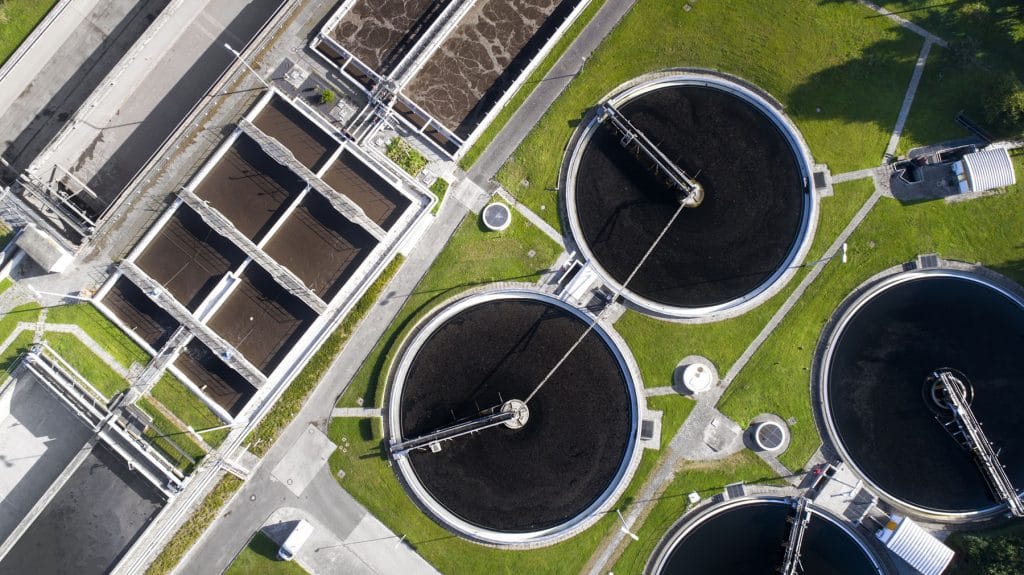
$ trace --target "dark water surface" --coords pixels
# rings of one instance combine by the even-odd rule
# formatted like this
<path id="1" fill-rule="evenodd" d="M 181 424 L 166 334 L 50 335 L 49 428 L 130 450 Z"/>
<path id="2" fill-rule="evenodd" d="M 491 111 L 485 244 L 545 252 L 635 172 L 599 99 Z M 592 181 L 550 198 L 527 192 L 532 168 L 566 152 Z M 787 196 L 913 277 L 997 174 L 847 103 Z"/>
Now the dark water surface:
<path id="1" fill-rule="evenodd" d="M 790 527 L 786 519 L 795 513 L 787 502 L 764 501 L 747 504 L 721 512 L 703 523 L 682 539 L 672 551 L 660 575 L 776 574 L 783 563 Z M 877 574 L 871 561 L 857 543 L 841 529 L 814 513 L 805 532 L 801 555 L 802 573 L 819 575 Z"/>
<path id="2" fill-rule="evenodd" d="M 1024 309 L 992 288 L 966 279 L 946 276 L 928 276 L 891 287 L 873 298 L 855 314 L 839 336 L 827 380 L 829 404 L 840 441 L 852 457 L 856 466 L 872 481 L 892 495 L 911 504 L 940 511 L 959 512 L 983 509 L 994 505 L 984 480 L 967 450 L 962 449 L 938 423 L 922 392 L 925 379 L 935 368 L 948 367 L 964 372 L 976 392 L 972 407 L 987 436 L 1002 451 L 1001 460 L 1015 486 L 1024 487 L 1024 436 L 1020 411 L 1024 401 Z"/>
<path id="3" fill-rule="evenodd" d="M 753 291 L 777 271 L 798 239 L 806 196 L 798 159 L 784 134 L 769 117 L 744 100 L 718 89 L 698 86 L 672 86 L 647 93 L 623 105 L 620 111 L 679 167 L 705 186 L 705 199 L 699 207 L 685 209 L 628 287 L 639 295 L 662 304 L 683 307 L 699 307 L 725 303 Z M 625 280 L 677 209 L 676 193 L 639 158 L 620 144 L 620 136 L 606 124 L 596 130 L 581 158 L 576 191 L 577 212 L 585 241 L 602 267 L 619 283 Z"/>
<path id="4" fill-rule="evenodd" d="M 613 352 L 596 332 L 592 332 L 529 403 L 530 419 L 522 429 L 514 430 L 501 426 L 446 442 L 441 452 L 417 451 L 408 455 L 416 475 L 432 496 L 453 513 L 471 523 L 494 530 L 524 532 L 560 525 L 586 509 L 609 487 L 623 461 L 632 431 L 630 394 Z M 523 401 L 586 329 L 587 324 L 568 312 L 545 302 L 518 299 L 481 303 L 459 313 L 438 328 L 413 359 L 401 399 L 402 433 L 407 438 L 420 435 L 514 398 Z"/>

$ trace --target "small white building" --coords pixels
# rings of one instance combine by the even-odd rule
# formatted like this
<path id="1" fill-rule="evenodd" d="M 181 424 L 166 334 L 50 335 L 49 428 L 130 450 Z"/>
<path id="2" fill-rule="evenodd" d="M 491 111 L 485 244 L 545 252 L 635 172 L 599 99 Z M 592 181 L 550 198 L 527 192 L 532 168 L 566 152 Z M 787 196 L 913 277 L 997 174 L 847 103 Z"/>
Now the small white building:
<path id="1" fill-rule="evenodd" d="M 1012 185 L 1016 183 L 1014 167 L 1007 150 L 1003 148 L 993 148 L 968 154 L 959 161 L 953 164 L 953 171 L 957 176 L 960 193 L 975 192 L 980 192 Z"/>
<path id="2" fill-rule="evenodd" d="M 908 564 L 923 575 L 941 575 L 948 566 L 954 555 L 954 551 L 930 534 L 909 518 L 898 514 L 893 514 L 888 523 L 883 529 L 876 533 L 877 538 L 893 553 L 905 560 Z"/>
<path id="3" fill-rule="evenodd" d="M 31 259 L 47 272 L 52 273 L 60 273 L 66 270 L 75 258 L 48 234 L 30 222 L 18 237 L 15 243 Z"/>

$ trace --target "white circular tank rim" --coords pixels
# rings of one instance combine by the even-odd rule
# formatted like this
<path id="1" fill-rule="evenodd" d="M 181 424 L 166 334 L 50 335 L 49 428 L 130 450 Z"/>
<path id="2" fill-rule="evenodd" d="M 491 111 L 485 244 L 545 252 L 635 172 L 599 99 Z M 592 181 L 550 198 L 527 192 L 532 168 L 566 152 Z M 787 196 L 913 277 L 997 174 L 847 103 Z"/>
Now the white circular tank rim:
<path id="1" fill-rule="evenodd" d="M 952 512 L 934 509 L 910 503 L 895 496 L 882 488 L 873 481 L 859 468 L 841 440 L 833 422 L 833 416 L 829 400 L 828 377 L 837 340 L 844 332 L 849 322 L 863 307 L 877 296 L 894 286 L 928 277 L 953 277 L 972 281 L 995 290 L 1008 298 L 1024 310 L 1024 301 L 1014 293 L 980 275 L 966 271 L 951 269 L 929 269 L 896 273 L 880 280 L 858 296 L 856 300 L 850 305 L 828 335 L 827 346 L 818 376 L 818 388 L 823 419 L 830 440 L 844 462 L 848 464 L 875 494 L 897 505 L 922 516 L 954 521 L 996 514 L 1006 508 L 1006 504 L 1000 504 L 968 512 Z"/>
<path id="2" fill-rule="evenodd" d="M 642 308 L 663 316 L 682 320 L 708 318 L 724 312 L 739 314 L 751 310 L 773 296 L 789 282 L 797 271 L 795 264 L 805 258 L 812 244 L 818 218 L 818 199 L 813 187 L 811 156 L 795 124 L 763 97 L 747 87 L 717 75 L 695 72 L 686 72 L 661 76 L 628 87 L 607 98 L 607 102 L 618 105 L 651 91 L 668 86 L 696 85 L 716 88 L 741 98 L 765 113 L 785 135 L 798 159 L 799 167 L 804 179 L 804 213 L 798 234 L 799 238 L 776 271 L 760 285 L 741 297 L 716 305 L 701 307 L 681 307 L 662 304 L 641 296 L 629 289 L 622 290 L 622 295 Z M 571 235 L 584 257 L 613 289 L 618 290 L 622 287 L 601 265 L 585 240 L 576 211 L 576 175 L 579 170 L 583 152 L 600 123 L 596 115 L 586 126 L 570 152 L 566 178 L 565 207 Z"/>
<path id="3" fill-rule="evenodd" d="M 553 544 L 569 538 L 591 526 L 607 513 L 625 490 L 640 461 L 643 450 L 639 447 L 639 429 L 641 420 L 643 391 L 641 380 L 635 363 L 626 355 L 630 352 L 599 323 L 593 331 L 599 335 L 612 351 L 626 379 L 631 406 L 631 430 L 625 455 L 614 478 L 608 487 L 588 508 L 562 524 L 546 529 L 530 532 L 512 533 L 486 529 L 463 520 L 451 513 L 432 497 L 418 479 L 407 457 L 392 461 L 409 490 L 413 492 L 417 502 L 452 530 L 471 540 L 502 547 L 533 548 Z M 400 403 L 405 380 L 413 359 L 426 341 L 444 322 L 470 307 L 488 302 L 507 299 L 525 299 L 547 303 L 568 311 L 589 325 L 593 318 L 587 312 L 542 292 L 525 288 L 506 288 L 456 298 L 454 302 L 446 304 L 438 311 L 420 321 L 414 329 L 410 340 L 404 345 L 400 356 L 392 370 L 386 425 L 388 438 L 401 437 Z"/>
<path id="4" fill-rule="evenodd" d="M 673 532 L 666 544 L 659 544 L 655 551 L 657 555 L 652 557 L 649 561 L 647 573 L 654 575 L 660 575 L 666 566 L 667 560 L 680 542 L 697 528 L 717 516 L 729 510 L 739 507 L 766 502 L 783 505 L 790 505 L 790 498 L 775 496 L 747 496 L 712 505 L 696 514 L 691 518 L 684 521 L 680 528 L 678 523 L 671 528 Z M 838 519 L 831 513 L 813 503 L 809 503 L 808 507 L 814 515 L 828 521 L 839 528 L 856 543 L 873 564 L 877 573 L 884 574 L 885 572 L 875 553 L 868 545 L 863 538 L 842 521 Z"/>

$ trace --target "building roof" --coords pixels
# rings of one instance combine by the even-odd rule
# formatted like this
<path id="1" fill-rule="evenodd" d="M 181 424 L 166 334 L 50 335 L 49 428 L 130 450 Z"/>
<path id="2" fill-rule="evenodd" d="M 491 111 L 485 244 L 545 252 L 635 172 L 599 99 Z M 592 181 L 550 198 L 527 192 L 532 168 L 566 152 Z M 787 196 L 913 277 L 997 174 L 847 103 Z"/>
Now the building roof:
<path id="1" fill-rule="evenodd" d="M 878 533 L 878 537 L 890 551 L 899 556 L 923 575 L 940 575 L 946 568 L 954 556 L 954 552 L 908 517 L 894 515 L 886 528 Z"/>
<path id="2" fill-rule="evenodd" d="M 966 170 L 967 178 L 971 191 L 979 192 L 1011 185 L 1016 183 L 1014 168 L 1013 164 L 1006 149 L 1000 148 L 994 148 L 965 155 L 963 159 Z"/>
<path id="3" fill-rule="evenodd" d="M 56 273 L 64 272 L 73 260 L 73 256 L 65 250 L 48 234 L 34 225 L 30 223 L 18 237 L 15 244 L 24 251 L 28 257 L 34 261 L 47 272 Z"/>

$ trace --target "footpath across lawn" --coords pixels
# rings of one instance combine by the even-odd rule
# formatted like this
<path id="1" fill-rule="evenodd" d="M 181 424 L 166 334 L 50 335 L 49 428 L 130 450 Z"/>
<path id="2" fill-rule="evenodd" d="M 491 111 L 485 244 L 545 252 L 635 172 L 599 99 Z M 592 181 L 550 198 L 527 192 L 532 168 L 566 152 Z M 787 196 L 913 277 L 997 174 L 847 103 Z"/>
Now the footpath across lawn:
<path id="1" fill-rule="evenodd" d="M 763 88 L 780 101 L 803 134 L 816 161 L 828 164 L 834 174 L 877 165 L 885 151 L 923 39 L 854 2 L 820 2 L 809 0 L 764 0 L 756 2 L 702 2 L 689 4 L 672 0 L 640 0 L 594 53 L 581 72 L 555 102 L 497 176 L 503 187 L 558 229 L 557 173 L 570 135 L 587 111 L 621 83 L 643 74 L 674 67 L 704 67 L 734 74 Z"/>

